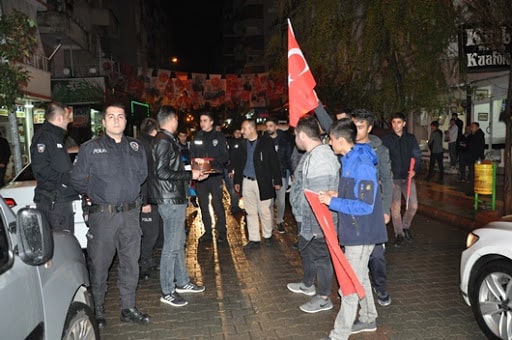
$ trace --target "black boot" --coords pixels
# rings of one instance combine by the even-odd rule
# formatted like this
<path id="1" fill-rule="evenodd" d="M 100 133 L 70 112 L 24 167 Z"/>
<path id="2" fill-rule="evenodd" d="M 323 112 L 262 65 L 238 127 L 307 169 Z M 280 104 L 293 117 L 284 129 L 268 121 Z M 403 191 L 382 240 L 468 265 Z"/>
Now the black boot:
<path id="1" fill-rule="evenodd" d="M 122 309 L 120 319 L 123 322 L 131 322 L 141 324 L 148 324 L 150 321 L 150 316 L 142 313 L 135 307 L 132 308 L 126 309 Z"/>

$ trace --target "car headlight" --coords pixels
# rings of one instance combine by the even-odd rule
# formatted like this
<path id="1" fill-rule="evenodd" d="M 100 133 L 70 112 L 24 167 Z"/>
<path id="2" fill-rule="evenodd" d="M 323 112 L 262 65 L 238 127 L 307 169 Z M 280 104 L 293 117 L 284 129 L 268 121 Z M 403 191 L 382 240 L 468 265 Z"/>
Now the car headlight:
<path id="1" fill-rule="evenodd" d="M 469 233 L 466 240 L 466 248 L 469 248 L 477 242 L 479 238 L 479 236 L 473 233 Z"/>

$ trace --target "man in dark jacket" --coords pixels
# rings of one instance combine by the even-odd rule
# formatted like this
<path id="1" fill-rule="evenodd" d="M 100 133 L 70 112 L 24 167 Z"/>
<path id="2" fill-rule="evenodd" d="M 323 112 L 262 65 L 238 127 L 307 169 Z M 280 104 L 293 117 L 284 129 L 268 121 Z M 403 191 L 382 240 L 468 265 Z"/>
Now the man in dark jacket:
<path id="1" fill-rule="evenodd" d="M 382 142 L 388 149 L 391 162 L 391 168 L 393 176 L 393 187 L 391 211 L 393 225 L 396 238 L 394 246 L 399 248 L 405 239 L 412 242 L 412 236 L 410 228 L 418 206 L 416 186 L 414 177 L 421 163 L 421 151 L 415 136 L 405 130 L 406 122 L 406 118 L 403 113 L 399 112 L 393 114 L 391 122 L 393 133 L 387 135 L 382 138 Z M 405 212 L 402 219 L 401 209 L 402 195 L 406 196 L 409 178 L 411 179 L 411 184 L 408 208 Z M 415 158 L 415 167 L 410 171 L 410 163 L 412 158 Z"/>
<path id="2" fill-rule="evenodd" d="M 287 172 L 291 172 L 291 160 L 292 146 L 286 133 L 278 128 L 278 122 L 277 118 L 273 117 L 265 122 L 267 134 L 272 138 L 276 150 L 280 168 L 283 186 L 278 190 L 276 192 L 276 197 L 275 202 L 277 209 L 276 225 L 279 233 L 284 233 L 285 231 L 283 224 L 285 210 L 286 194 L 286 187 L 285 187 Z"/>
<path id="3" fill-rule="evenodd" d="M 88 195 L 92 204 L 89 208 L 89 225 L 87 250 L 92 292 L 95 304 L 96 319 L 100 327 L 106 326 L 106 317 L 103 304 L 107 288 L 108 272 L 117 251 L 119 261 L 118 276 L 118 284 L 121 306 L 121 321 L 145 324 L 150 323 L 150 317 L 135 307 L 139 270 L 138 262 L 140 254 L 141 231 L 140 227 L 141 187 L 148 175 L 146 153 L 142 144 L 134 138 L 123 135 L 127 122 L 124 106 L 118 103 L 108 105 L 105 109 L 103 123 L 105 135 L 90 140 L 82 145 L 70 176 L 70 183 L 77 192 Z"/>
<path id="4" fill-rule="evenodd" d="M 444 176 L 444 168 L 443 159 L 444 155 L 443 144 L 443 134 L 439 127 L 439 121 L 434 121 L 430 123 L 431 130 L 430 139 L 429 137 L 428 145 L 430 152 L 429 168 L 428 173 L 426 180 L 429 181 L 431 180 L 433 176 L 435 163 L 437 162 L 439 170 L 439 174 L 438 183 L 442 183 Z"/>
<path id="5" fill-rule="evenodd" d="M 256 123 L 251 120 L 245 120 L 242 124 L 242 133 L 247 142 L 241 144 L 243 150 L 242 155 L 234 165 L 234 177 L 235 191 L 240 192 L 241 188 L 244 199 L 245 209 L 247 213 L 247 225 L 249 237 L 249 241 L 244 247 L 248 249 L 259 247 L 261 238 L 259 228 L 259 219 L 261 223 L 262 234 L 267 246 L 271 246 L 272 228 L 272 221 L 271 208 L 272 200 L 275 196 L 275 190 L 279 190 L 282 185 L 282 179 L 276 152 L 273 141 L 267 136 L 259 136 L 256 129 Z"/>
<path id="6" fill-rule="evenodd" d="M 471 136 L 468 140 L 467 145 L 461 155 L 460 166 L 460 180 L 465 180 L 466 173 L 465 171 L 467 166 L 469 170 L 467 180 L 472 184 L 474 177 L 474 163 L 478 161 L 484 159 L 485 143 L 485 137 L 483 131 L 481 130 L 478 122 L 472 122 L 470 125 L 471 132 Z"/>
<path id="7" fill-rule="evenodd" d="M 153 260 L 153 249 L 158 239 L 160 231 L 160 221 L 161 221 L 156 204 L 150 204 L 147 199 L 147 191 L 148 181 L 146 180 L 143 185 L 141 190 L 143 201 L 141 212 L 141 227 L 142 231 L 141 248 L 141 253 L 139 263 L 139 278 L 146 280 L 150 278 L 150 269 L 157 266 L 156 265 Z M 140 140 L 145 149 L 149 167 L 152 156 L 151 153 L 151 149 L 154 138 L 158 131 L 158 124 L 154 118 L 145 118 L 140 125 Z"/>
<path id="8" fill-rule="evenodd" d="M 46 119 L 42 126 L 34 135 L 30 149 L 32 161 L 32 166 L 37 185 L 35 189 L 34 201 L 36 205 L 46 216 L 52 229 L 57 230 L 65 230 L 74 231 L 74 217 L 72 201 L 78 199 L 78 194 L 70 185 L 70 174 L 72 167 L 71 159 L 65 147 L 65 139 L 67 131 L 67 127 L 70 120 L 70 113 L 61 103 L 53 102 L 48 104 L 45 114 Z"/>
<path id="9" fill-rule="evenodd" d="M 209 158 L 212 169 L 212 172 L 206 180 L 196 183 L 196 189 L 202 216 L 205 233 L 200 237 L 200 242 L 208 242 L 212 240 L 212 218 L 209 211 L 210 194 L 212 204 L 217 218 L 216 225 L 218 242 L 224 242 L 226 239 L 226 218 L 223 203 L 223 185 L 224 169 L 229 160 L 229 152 L 225 136 L 222 132 L 219 132 L 214 129 L 214 118 L 211 112 L 205 112 L 200 115 L 200 123 L 201 129 L 196 135 L 191 145 L 190 151 L 192 159 L 197 158 Z"/>
<path id="10" fill-rule="evenodd" d="M 158 205 L 158 211 L 163 221 L 164 244 L 162 250 L 160 266 L 160 279 L 162 295 L 161 302 L 177 307 L 185 306 L 188 302 L 178 293 L 199 293 L 205 290 L 205 286 L 199 286 L 190 281 L 186 266 L 184 246 L 186 242 L 185 224 L 187 201 L 186 195 L 189 181 L 195 179 L 200 181 L 205 179 L 209 176 L 198 170 L 186 171 L 181 156 L 180 148 L 174 134 L 178 126 L 178 117 L 176 111 L 171 106 L 164 106 L 157 112 L 157 119 L 161 129 L 155 137 L 152 148 L 152 158 L 149 169 L 148 198 L 150 202 Z"/>

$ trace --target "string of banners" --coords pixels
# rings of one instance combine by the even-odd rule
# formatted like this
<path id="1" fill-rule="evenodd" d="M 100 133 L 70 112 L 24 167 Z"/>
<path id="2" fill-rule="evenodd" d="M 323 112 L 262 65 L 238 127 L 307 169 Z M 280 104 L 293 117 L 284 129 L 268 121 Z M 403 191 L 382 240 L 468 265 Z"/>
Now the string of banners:
<path id="1" fill-rule="evenodd" d="M 286 92 L 284 76 L 279 79 L 273 79 L 268 73 L 248 74 L 228 74 L 224 75 L 218 74 L 176 72 L 172 74 L 170 70 L 144 68 L 126 64 L 119 67 L 119 72 L 105 72 L 111 84 L 124 92 L 145 102 L 152 106 L 169 105 L 173 106 L 180 110 L 197 110 L 207 106 L 215 108 L 225 105 L 228 109 L 235 109 L 239 107 L 267 107 L 273 103 L 281 103 L 285 101 Z"/>

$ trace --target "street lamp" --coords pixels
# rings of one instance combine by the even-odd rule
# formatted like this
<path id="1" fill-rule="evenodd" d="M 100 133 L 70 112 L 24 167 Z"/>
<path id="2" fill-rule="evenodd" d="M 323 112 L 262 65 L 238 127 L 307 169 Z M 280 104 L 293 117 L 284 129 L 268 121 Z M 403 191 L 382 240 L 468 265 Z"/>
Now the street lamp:
<path id="1" fill-rule="evenodd" d="M 179 60 L 177 56 L 172 56 L 171 58 L 170 56 L 171 68 L 171 76 L 172 78 L 172 73 L 174 73 L 174 75 L 176 70 L 176 66 L 179 62 Z"/>

